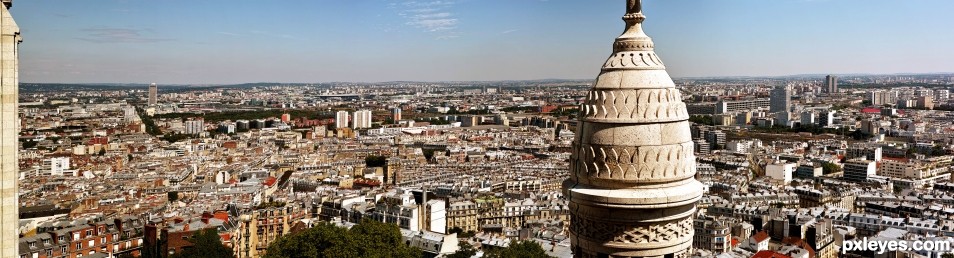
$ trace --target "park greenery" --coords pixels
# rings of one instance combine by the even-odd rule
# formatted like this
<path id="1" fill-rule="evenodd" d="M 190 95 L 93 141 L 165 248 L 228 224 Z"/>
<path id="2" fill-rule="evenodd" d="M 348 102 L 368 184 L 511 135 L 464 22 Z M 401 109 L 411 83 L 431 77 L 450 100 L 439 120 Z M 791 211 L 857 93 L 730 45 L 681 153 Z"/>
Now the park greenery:
<path id="1" fill-rule="evenodd" d="M 190 248 L 186 248 L 182 251 L 170 256 L 170 258 L 230 258 L 235 256 L 232 250 L 222 244 L 220 237 L 215 229 L 206 229 L 196 233 L 188 240 L 194 245 Z"/>
<path id="2" fill-rule="evenodd" d="M 349 229 L 341 228 L 329 223 L 321 223 L 312 228 L 279 238 L 268 247 L 265 258 L 315 258 L 332 257 L 341 258 L 374 257 L 415 258 L 423 257 L 420 249 L 408 246 L 403 240 L 399 228 L 394 224 L 387 224 L 371 220 L 365 220 Z"/>
<path id="3" fill-rule="evenodd" d="M 509 246 L 505 248 L 493 248 L 485 251 L 484 257 L 491 258 L 543 258 L 550 257 L 542 247 L 537 242 L 527 240 L 525 241 L 521 241 L 511 242 Z"/>

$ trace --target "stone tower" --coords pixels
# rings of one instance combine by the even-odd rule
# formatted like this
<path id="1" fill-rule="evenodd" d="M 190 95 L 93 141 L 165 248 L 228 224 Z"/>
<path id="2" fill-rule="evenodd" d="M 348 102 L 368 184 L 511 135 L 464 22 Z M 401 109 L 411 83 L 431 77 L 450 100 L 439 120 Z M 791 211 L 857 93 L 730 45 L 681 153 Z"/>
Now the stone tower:
<path id="1" fill-rule="evenodd" d="M 574 144 L 570 164 L 571 177 L 563 183 L 565 195 L 570 201 L 572 246 L 575 257 L 689 257 L 693 238 L 693 215 L 702 193 L 702 184 L 694 179 L 696 169 L 687 110 L 679 92 L 654 49 L 653 41 L 643 31 L 641 25 L 645 18 L 640 0 L 627 0 L 627 13 L 623 16 L 626 26 L 625 32 L 617 38 L 613 46 L 613 53 L 605 63 L 594 85 L 581 108 L 580 123 Z"/>
<path id="2" fill-rule="evenodd" d="M 17 161 L 19 123 L 17 107 L 18 103 L 18 45 L 20 41 L 19 29 L 8 10 L 12 5 L 12 0 L 2 0 L 2 6 L 0 6 L 0 257 L 18 257 L 18 239 L 19 235 L 18 226 L 18 171 L 18 159 Z"/>

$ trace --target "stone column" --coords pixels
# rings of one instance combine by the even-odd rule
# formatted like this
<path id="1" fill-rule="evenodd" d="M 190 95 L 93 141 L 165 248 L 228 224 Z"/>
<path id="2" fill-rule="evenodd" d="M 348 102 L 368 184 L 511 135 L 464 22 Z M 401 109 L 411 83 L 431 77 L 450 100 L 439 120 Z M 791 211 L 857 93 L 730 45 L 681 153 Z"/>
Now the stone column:
<path id="1" fill-rule="evenodd" d="M 580 112 L 581 119 L 570 162 L 571 178 L 564 182 L 564 191 L 570 202 L 571 216 L 571 241 L 575 257 L 689 257 L 693 238 L 693 215 L 702 193 L 702 185 L 694 179 L 695 163 L 686 107 L 659 57 L 655 54 L 652 40 L 643 31 L 641 25 L 645 18 L 640 0 L 629 0 L 624 18 L 627 30 L 614 42 L 614 51 L 604 65 Z"/>
<path id="2" fill-rule="evenodd" d="M 19 235 L 18 226 L 18 162 L 17 158 L 19 123 L 17 108 L 18 95 L 18 61 L 17 46 L 20 41 L 19 30 L 8 9 L 12 6 L 11 0 L 3 0 L 0 9 L 0 257 L 18 257 L 18 241 Z"/>

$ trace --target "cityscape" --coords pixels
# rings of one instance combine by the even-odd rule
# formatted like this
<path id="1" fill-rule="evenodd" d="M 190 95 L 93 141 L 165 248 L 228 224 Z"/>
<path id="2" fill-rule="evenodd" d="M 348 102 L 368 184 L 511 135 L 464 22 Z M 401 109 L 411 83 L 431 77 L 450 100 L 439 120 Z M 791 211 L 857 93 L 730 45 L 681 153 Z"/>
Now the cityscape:
<path id="1" fill-rule="evenodd" d="M 1 23 L 2 147 L 0 257 L 38 258 L 119 257 L 711 257 L 723 258 L 954 257 L 954 97 L 954 73 L 831 73 L 778 76 L 672 76 L 655 32 L 642 26 L 656 19 L 647 0 L 614 1 L 625 26 L 623 35 L 602 37 L 609 58 L 590 71 L 595 79 L 561 79 L 281 83 L 263 82 L 204 84 L 145 82 L 119 83 L 53 83 L 22 80 L 19 49 L 30 43 L 11 0 L 3 0 Z"/>

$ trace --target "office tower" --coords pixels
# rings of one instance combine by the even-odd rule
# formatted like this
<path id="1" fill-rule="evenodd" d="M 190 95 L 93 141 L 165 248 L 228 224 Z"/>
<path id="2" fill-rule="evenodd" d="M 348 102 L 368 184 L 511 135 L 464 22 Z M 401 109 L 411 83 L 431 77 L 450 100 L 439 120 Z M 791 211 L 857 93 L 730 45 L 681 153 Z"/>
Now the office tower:
<path id="1" fill-rule="evenodd" d="M 838 84 L 837 80 L 838 80 L 837 76 L 830 75 L 826 76 L 825 92 L 830 94 L 839 92 L 838 91 Z"/>
<path id="2" fill-rule="evenodd" d="M 819 126 L 824 127 L 830 127 L 834 126 L 834 118 L 837 111 L 831 110 L 829 110 L 829 111 L 821 113 L 819 119 Z"/>
<path id="3" fill-rule="evenodd" d="M 885 104 L 884 97 L 886 92 L 882 91 L 873 91 L 868 93 L 868 101 L 874 106 L 881 106 Z"/>
<path id="4" fill-rule="evenodd" d="M 369 110 L 360 110 L 354 112 L 354 116 L 352 118 L 352 128 L 355 129 L 370 128 L 372 121 L 372 112 Z"/>
<path id="5" fill-rule="evenodd" d="M 184 122 L 184 133 L 193 135 L 200 134 L 204 132 L 205 132 L 205 127 L 204 120 L 201 118 L 198 118 L 194 119 L 190 119 Z"/>
<path id="6" fill-rule="evenodd" d="M 18 45 L 21 40 L 18 27 L 8 10 L 12 5 L 12 0 L 3 0 L 0 9 L 0 257 L 18 257 L 19 216 L 18 209 L 18 149 L 18 142 L 19 122 L 17 109 L 18 105 Z"/>
<path id="7" fill-rule="evenodd" d="M 402 109 L 398 107 L 392 109 L 392 119 L 394 123 L 398 123 L 396 122 L 402 120 Z"/>
<path id="8" fill-rule="evenodd" d="M 345 111 L 339 111 L 336 113 L 335 122 L 335 127 L 338 128 L 347 128 L 349 124 L 349 112 Z"/>
<path id="9" fill-rule="evenodd" d="M 934 105 L 933 96 L 927 95 L 929 96 L 923 96 L 917 97 L 916 102 L 916 104 L 918 108 L 927 109 L 934 109 L 935 103 Z"/>
<path id="10" fill-rule="evenodd" d="M 848 181 L 859 182 L 863 182 L 867 181 L 870 177 L 875 176 L 877 171 L 877 164 L 875 161 L 867 160 L 861 158 L 850 160 L 844 163 L 844 179 Z"/>
<path id="11" fill-rule="evenodd" d="M 570 177 L 563 185 L 565 195 L 569 200 L 571 249 L 575 257 L 686 257 L 690 255 L 694 235 L 693 220 L 697 201 L 701 198 L 703 185 L 694 179 L 696 165 L 688 120 L 689 116 L 679 92 L 653 48 L 653 40 L 643 32 L 641 25 L 645 18 L 640 0 L 627 0 L 627 12 L 623 17 L 627 29 L 613 44 L 614 50 L 587 96 L 580 114 L 580 129 L 574 142 L 570 163 Z"/>
<path id="12" fill-rule="evenodd" d="M 250 122 L 247 120 L 240 120 L 236 121 L 236 130 L 239 131 L 248 131 L 250 128 Z"/>
<path id="13" fill-rule="evenodd" d="M 148 104 L 149 106 L 153 106 L 157 105 L 158 97 L 158 92 L 157 85 L 156 83 L 152 83 L 149 87 L 148 94 Z"/>
<path id="14" fill-rule="evenodd" d="M 790 110 L 791 106 L 792 91 L 790 86 L 786 86 L 782 87 L 777 87 L 771 91 L 770 108 L 770 112 L 774 113 L 779 112 L 786 112 Z"/>
<path id="15" fill-rule="evenodd" d="M 803 127 L 815 126 L 817 122 L 817 118 L 818 118 L 816 113 L 812 111 L 806 111 L 801 114 L 801 117 L 800 122 Z"/>

